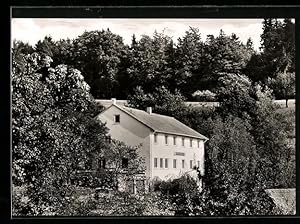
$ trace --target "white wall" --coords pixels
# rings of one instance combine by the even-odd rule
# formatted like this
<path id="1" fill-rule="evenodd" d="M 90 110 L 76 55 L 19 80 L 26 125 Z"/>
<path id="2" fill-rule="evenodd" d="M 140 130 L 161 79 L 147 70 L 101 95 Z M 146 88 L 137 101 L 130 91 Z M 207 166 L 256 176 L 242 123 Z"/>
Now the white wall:
<path id="1" fill-rule="evenodd" d="M 192 146 L 190 148 L 190 138 L 186 137 L 184 139 L 184 146 L 182 146 L 182 137 L 177 135 L 176 140 L 176 145 L 173 144 L 173 135 L 168 135 L 168 145 L 165 144 L 165 134 L 157 133 L 157 143 L 154 143 L 154 134 L 151 134 L 151 142 L 152 146 L 151 157 L 151 161 L 150 163 L 152 168 L 151 177 L 158 177 L 164 180 L 171 178 L 177 177 L 184 173 L 189 173 L 193 176 L 195 176 L 195 172 L 190 167 L 190 160 L 192 160 L 192 165 L 198 166 L 198 162 L 199 160 L 200 170 L 204 175 L 204 144 L 203 140 L 200 140 L 198 149 L 198 139 L 193 139 Z M 166 159 L 168 159 L 168 167 L 167 169 L 163 163 L 163 168 L 160 167 L 160 159 L 162 157 L 164 164 Z M 154 166 L 154 158 L 158 158 L 158 166 L 156 169 Z M 176 168 L 173 168 L 173 159 L 176 159 Z M 184 153 L 184 156 L 179 155 L 175 155 L 175 153 Z M 182 168 L 182 160 L 184 160 L 184 168 Z"/>
<path id="2" fill-rule="evenodd" d="M 142 142 L 141 155 L 145 160 L 146 172 L 146 176 L 151 178 L 158 177 L 164 180 L 170 178 L 178 177 L 184 173 L 188 172 L 191 176 L 195 176 L 196 172 L 190 168 L 190 160 L 193 160 L 193 165 L 198 166 L 198 160 L 200 163 L 200 169 L 203 175 L 204 173 L 204 141 L 200 139 L 199 148 L 197 143 L 198 139 L 194 138 L 192 147 L 190 147 L 190 138 L 185 137 L 184 146 L 182 146 L 181 136 L 177 136 L 176 141 L 176 145 L 173 145 L 173 135 L 168 135 L 168 145 L 165 144 L 165 134 L 157 133 L 157 143 L 154 142 L 154 135 L 152 131 L 144 125 L 121 110 L 114 106 L 113 106 L 96 117 L 103 122 L 106 122 L 106 125 L 109 129 L 109 133 L 113 138 L 132 146 L 137 146 Z M 117 114 L 120 114 L 120 124 L 115 124 L 113 116 Z M 154 158 L 158 158 L 158 167 L 154 169 Z M 176 168 L 173 168 L 173 159 L 177 159 L 177 164 Z M 163 158 L 163 168 L 160 168 L 160 158 Z M 165 159 L 168 159 L 168 168 L 165 168 Z M 182 153 L 186 154 L 183 156 L 175 155 L 176 152 Z M 182 169 L 182 160 L 185 159 L 185 165 Z"/>
<path id="3" fill-rule="evenodd" d="M 124 112 L 118 108 L 113 106 L 107 110 L 97 116 L 97 119 L 99 119 L 103 122 L 106 122 L 106 125 L 112 138 L 123 142 L 131 146 L 137 146 L 140 144 L 142 144 L 140 151 L 141 156 L 145 159 L 146 172 L 146 176 L 149 177 L 150 175 L 150 136 L 151 130 L 141 123 Z M 120 123 L 116 124 L 114 121 L 114 115 L 118 114 L 120 115 Z"/>

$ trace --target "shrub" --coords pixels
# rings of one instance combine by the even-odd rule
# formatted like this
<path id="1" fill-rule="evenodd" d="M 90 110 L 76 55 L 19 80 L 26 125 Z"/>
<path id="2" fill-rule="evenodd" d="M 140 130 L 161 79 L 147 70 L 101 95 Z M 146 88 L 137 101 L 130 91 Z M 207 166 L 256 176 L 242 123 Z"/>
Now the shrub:
<path id="1" fill-rule="evenodd" d="M 193 212 L 193 208 L 198 202 L 200 192 L 198 188 L 197 181 L 190 176 L 188 175 L 183 175 L 183 176 L 177 179 L 162 182 L 160 186 L 161 193 L 163 198 L 167 199 L 172 205 L 172 210 L 176 211 L 175 212 L 175 215 L 180 216 L 182 215 L 187 216 L 192 214 Z"/>
<path id="2" fill-rule="evenodd" d="M 191 95 L 198 101 L 209 101 L 207 102 L 215 101 L 216 99 L 216 94 L 208 90 L 204 90 L 202 91 L 198 90 L 196 91 Z"/>

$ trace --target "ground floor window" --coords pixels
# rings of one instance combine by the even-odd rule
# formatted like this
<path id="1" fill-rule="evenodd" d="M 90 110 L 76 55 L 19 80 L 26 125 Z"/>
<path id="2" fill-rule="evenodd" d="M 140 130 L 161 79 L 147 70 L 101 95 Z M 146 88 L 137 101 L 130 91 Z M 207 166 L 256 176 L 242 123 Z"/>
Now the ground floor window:
<path id="1" fill-rule="evenodd" d="M 126 158 L 122 158 L 122 168 L 128 168 L 128 159 Z"/>
<path id="2" fill-rule="evenodd" d="M 98 160 L 98 168 L 101 169 L 105 169 L 106 162 L 105 159 L 102 158 Z"/>
<path id="3" fill-rule="evenodd" d="M 157 168 L 158 166 L 158 159 L 156 158 L 154 158 L 154 167 Z"/>

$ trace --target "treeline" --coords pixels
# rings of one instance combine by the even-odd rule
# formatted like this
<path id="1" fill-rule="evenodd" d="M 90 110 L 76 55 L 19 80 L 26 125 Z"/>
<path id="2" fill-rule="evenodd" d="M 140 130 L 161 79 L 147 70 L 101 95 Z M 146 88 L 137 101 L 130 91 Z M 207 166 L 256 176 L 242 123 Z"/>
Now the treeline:
<path id="1" fill-rule="evenodd" d="M 130 46 L 123 43 L 122 37 L 113 33 L 109 30 L 90 31 L 86 32 L 74 39 L 63 39 L 55 42 L 51 37 L 46 37 L 34 46 L 18 41 L 14 42 L 13 51 L 26 54 L 34 52 L 50 56 L 53 60 L 53 65 L 66 64 L 81 71 L 86 82 L 90 85 L 92 95 L 97 99 L 105 99 L 113 97 L 120 99 L 126 99 L 134 93 L 136 87 L 142 88 L 147 93 L 153 92 L 158 87 L 163 86 L 173 92 L 177 89 L 187 100 L 196 100 L 198 96 L 204 95 L 204 99 L 211 100 L 210 96 L 217 91 L 220 78 L 225 77 L 229 74 L 244 74 L 254 82 L 269 86 L 274 92 L 276 99 L 294 97 L 295 55 L 295 30 L 294 23 L 289 19 L 280 20 L 276 19 L 263 19 L 263 32 L 261 36 L 261 52 L 254 51 L 251 37 L 244 45 L 235 34 L 227 35 L 221 29 L 218 36 L 209 35 L 205 38 L 201 36 L 201 30 L 191 27 L 186 31 L 184 36 L 179 38 L 175 45 L 172 38 L 163 33 L 154 32 L 153 36 L 143 35 L 138 41 L 133 34 Z M 210 91 L 207 99 L 204 90 Z"/>

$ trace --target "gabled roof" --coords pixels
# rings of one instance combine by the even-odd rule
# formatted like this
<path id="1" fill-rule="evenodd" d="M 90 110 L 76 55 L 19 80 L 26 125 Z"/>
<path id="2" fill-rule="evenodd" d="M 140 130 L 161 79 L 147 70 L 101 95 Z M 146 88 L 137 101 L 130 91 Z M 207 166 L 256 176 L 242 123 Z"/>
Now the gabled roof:
<path id="1" fill-rule="evenodd" d="M 191 137 L 203 140 L 208 140 L 208 138 L 201 134 L 184 124 L 172 117 L 153 113 L 150 114 L 142 110 L 140 110 L 124 106 L 120 106 L 115 104 L 110 105 L 106 110 L 110 108 L 112 106 L 114 106 L 118 108 L 137 120 L 155 132 L 170 134 L 182 136 Z"/>

